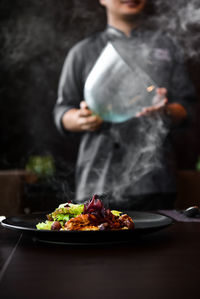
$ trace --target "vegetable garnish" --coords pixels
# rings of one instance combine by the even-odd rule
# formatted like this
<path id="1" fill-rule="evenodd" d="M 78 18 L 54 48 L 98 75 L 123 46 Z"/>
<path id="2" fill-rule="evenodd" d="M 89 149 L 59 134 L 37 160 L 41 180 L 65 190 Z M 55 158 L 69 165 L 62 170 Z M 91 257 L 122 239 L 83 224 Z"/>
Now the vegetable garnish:
<path id="1" fill-rule="evenodd" d="M 39 223 L 36 225 L 37 229 L 42 230 L 64 230 L 68 231 L 101 230 L 113 230 L 134 229 L 134 224 L 132 218 L 122 212 L 108 209 L 105 208 L 102 201 L 98 197 L 97 195 L 94 195 L 92 199 L 88 201 L 84 204 L 78 204 L 66 203 L 62 204 L 53 212 L 47 216 L 46 222 Z"/>

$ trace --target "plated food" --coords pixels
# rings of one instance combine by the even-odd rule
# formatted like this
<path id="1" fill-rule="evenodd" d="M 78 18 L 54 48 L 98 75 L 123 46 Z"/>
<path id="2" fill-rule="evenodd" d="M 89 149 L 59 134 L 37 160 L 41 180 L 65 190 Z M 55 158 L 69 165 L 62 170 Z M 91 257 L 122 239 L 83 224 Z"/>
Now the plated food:
<path id="1" fill-rule="evenodd" d="M 107 209 L 106 209 L 102 201 L 95 194 L 92 199 L 83 204 L 79 204 L 67 203 L 62 204 L 51 213 L 47 215 L 47 219 L 45 222 L 41 222 L 36 225 L 38 230 L 45 230 L 68 231 L 87 231 L 118 230 L 134 230 L 134 223 L 131 217 L 126 214 L 121 213 L 123 212 Z"/>

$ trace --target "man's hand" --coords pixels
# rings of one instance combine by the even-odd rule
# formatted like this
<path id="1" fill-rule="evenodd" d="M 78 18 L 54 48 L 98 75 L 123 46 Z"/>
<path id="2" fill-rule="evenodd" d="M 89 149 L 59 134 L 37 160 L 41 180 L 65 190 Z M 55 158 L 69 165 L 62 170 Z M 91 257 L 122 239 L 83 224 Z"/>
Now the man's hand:
<path id="1" fill-rule="evenodd" d="M 154 100 L 153 101 L 153 106 L 145 107 L 140 111 L 142 112 L 137 113 L 136 117 L 146 116 L 155 114 L 156 113 L 163 113 L 167 104 L 168 100 L 166 96 L 167 92 L 166 88 L 158 88 L 156 91 L 156 95 Z"/>
<path id="2" fill-rule="evenodd" d="M 138 117 L 152 115 L 156 113 L 162 113 L 166 115 L 170 118 L 173 125 L 178 125 L 183 122 L 186 118 L 187 116 L 187 112 L 185 108 L 180 104 L 178 103 L 174 103 L 168 104 L 168 100 L 166 96 L 168 91 L 164 88 L 158 88 L 156 92 L 157 92 L 157 94 L 155 98 L 155 101 L 153 101 L 153 106 L 143 108 L 141 112 L 140 112 L 135 116 Z"/>
<path id="3" fill-rule="evenodd" d="M 87 131 L 95 131 L 99 129 L 103 121 L 102 120 L 99 116 L 95 115 L 94 115 L 92 111 L 88 109 L 88 107 L 85 101 L 80 102 L 80 109 L 72 109 L 68 111 L 63 115 L 62 122 L 63 126 L 68 130 L 76 132 Z"/>

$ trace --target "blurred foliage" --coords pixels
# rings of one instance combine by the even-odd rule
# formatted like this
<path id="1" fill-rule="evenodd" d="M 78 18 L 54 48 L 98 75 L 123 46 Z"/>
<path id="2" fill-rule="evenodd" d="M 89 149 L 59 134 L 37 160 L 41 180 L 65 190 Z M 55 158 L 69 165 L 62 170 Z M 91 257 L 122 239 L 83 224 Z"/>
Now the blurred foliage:
<path id="1" fill-rule="evenodd" d="M 200 171 L 200 156 L 199 156 L 196 166 L 196 170 L 199 171 Z"/>
<path id="2" fill-rule="evenodd" d="M 48 156 L 30 156 L 26 165 L 25 169 L 35 174 L 40 178 L 44 178 L 48 177 L 53 176 L 53 175 L 55 171 L 55 166 L 54 159 L 50 155 Z"/>

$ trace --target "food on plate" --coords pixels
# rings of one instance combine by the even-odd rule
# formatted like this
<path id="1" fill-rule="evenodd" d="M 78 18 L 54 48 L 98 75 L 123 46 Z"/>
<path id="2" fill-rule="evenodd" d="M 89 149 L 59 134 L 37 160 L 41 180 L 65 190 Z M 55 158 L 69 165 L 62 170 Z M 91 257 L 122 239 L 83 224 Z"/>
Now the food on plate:
<path id="1" fill-rule="evenodd" d="M 47 220 L 36 225 L 37 229 L 42 230 L 70 231 L 91 231 L 114 230 L 134 230 L 134 223 L 131 217 L 118 211 L 107 209 L 104 206 L 102 202 L 97 195 L 94 195 L 93 198 L 84 204 L 78 204 L 66 203 L 59 205 L 59 207 L 55 209 L 55 211 L 47 215 Z"/>

